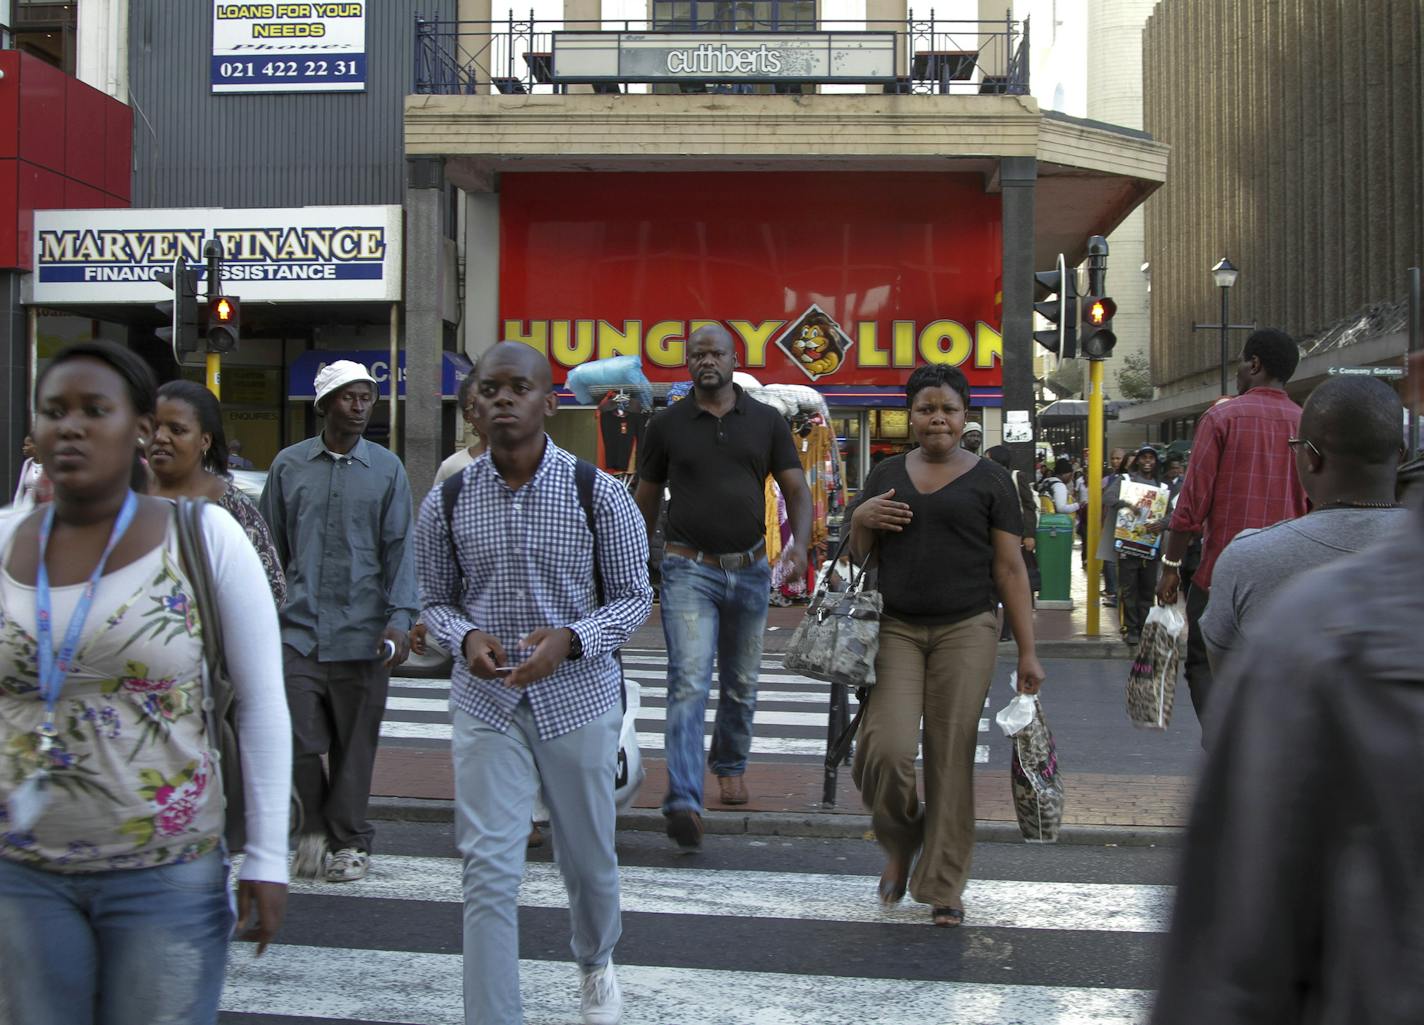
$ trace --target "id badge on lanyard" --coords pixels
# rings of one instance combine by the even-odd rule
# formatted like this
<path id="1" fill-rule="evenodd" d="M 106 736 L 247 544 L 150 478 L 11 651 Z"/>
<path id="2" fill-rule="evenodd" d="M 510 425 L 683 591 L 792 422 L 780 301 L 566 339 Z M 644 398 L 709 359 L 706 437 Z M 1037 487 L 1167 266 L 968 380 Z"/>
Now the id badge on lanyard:
<path id="1" fill-rule="evenodd" d="M 137 495 L 129 491 L 114 524 L 108 541 L 96 566 L 84 587 L 65 632 L 61 648 L 56 655 L 53 639 L 52 603 L 46 557 L 54 517 L 53 504 L 46 510 L 40 526 L 38 565 L 36 575 L 36 611 L 40 699 L 45 703 L 44 719 L 36 730 L 32 770 L 10 796 L 7 808 L 11 830 L 27 833 L 39 819 L 49 799 L 47 785 L 51 764 L 63 750 L 54 720 L 59 694 L 73 664 L 85 622 L 91 609 L 97 588 L 110 555 L 134 519 L 137 508 Z"/>

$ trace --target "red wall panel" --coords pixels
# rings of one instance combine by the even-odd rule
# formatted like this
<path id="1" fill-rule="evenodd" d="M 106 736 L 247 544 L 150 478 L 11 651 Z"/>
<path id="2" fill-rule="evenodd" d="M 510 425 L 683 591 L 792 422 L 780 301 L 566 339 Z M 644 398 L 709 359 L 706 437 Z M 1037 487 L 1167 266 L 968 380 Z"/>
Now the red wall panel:
<path id="1" fill-rule="evenodd" d="M 20 52 L 12 50 L 0 50 L 0 92 L 0 159 L 17 157 L 18 153 L 19 131 L 19 105 L 20 95 L 19 82 Z"/>
<path id="2" fill-rule="evenodd" d="M 17 196 L 17 177 L 19 164 L 18 160 L 0 158 L 0 267 L 29 266 L 30 258 L 20 255 L 18 243 L 19 210 L 15 200 Z"/>
<path id="3" fill-rule="evenodd" d="M 35 58 L 24 58 L 20 66 L 19 156 L 32 164 L 62 172 L 65 165 L 65 96 L 68 77 L 61 71 Z"/>
<path id="4" fill-rule="evenodd" d="M 102 186 L 108 193 L 121 201 L 113 205 L 127 206 L 132 197 L 132 161 L 133 111 L 128 105 L 106 98 L 105 109 L 105 137 L 102 159 L 104 168 Z"/>
<path id="5" fill-rule="evenodd" d="M 66 78 L 64 130 L 65 134 L 65 156 L 62 170 L 67 177 L 102 190 L 105 184 L 105 172 L 104 149 L 107 142 L 105 108 L 107 102 L 113 102 L 108 97 L 77 79 Z"/>

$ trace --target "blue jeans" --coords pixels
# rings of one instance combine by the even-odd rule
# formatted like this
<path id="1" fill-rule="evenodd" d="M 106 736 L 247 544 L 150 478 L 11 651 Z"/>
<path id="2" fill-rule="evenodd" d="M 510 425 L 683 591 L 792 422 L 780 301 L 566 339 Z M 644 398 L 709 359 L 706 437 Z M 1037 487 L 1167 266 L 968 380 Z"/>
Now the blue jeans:
<path id="1" fill-rule="evenodd" d="M 721 570 L 675 554 L 666 554 L 662 563 L 661 617 L 669 658 L 665 748 L 669 785 L 663 804 L 663 812 L 702 811 L 704 718 L 710 690 L 714 652 L 718 659 L 720 692 L 708 764 L 716 776 L 744 775 L 751 745 L 758 675 L 769 602 L 771 567 L 765 559 L 741 570 Z"/>
<path id="2" fill-rule="evenodd" d="M 216 1020 L 229 938 L 234 924 L 227 865 L 220 851 L 193 861 L 154 868 L 68 874 L 44 870 L 0 859 L 0 1020 L 33 1025 L 210 1025 Z"/>

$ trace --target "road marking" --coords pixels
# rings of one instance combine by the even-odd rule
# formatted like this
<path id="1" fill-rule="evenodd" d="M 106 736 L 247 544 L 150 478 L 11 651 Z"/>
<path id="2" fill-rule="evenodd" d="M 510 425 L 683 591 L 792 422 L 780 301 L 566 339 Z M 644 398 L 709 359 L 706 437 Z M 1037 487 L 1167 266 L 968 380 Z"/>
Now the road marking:
<path id="1" fill-rule="evenodd" d="M 894 1010 L 898 1022 L 972 1022 L 976 1025 L 1083 1025 L 1139 1025 L 1151 1011 L 1152 993 L 1140 990 L 922 981 L 644 966 L 616 965 L 629 1021 L 684 1022 L 694 1019 L 701 1025 L 789 1025 L 814 1022 L 818 1025 L 864 1025 L 869 1009 Z M 374 1022 L 417 1021 L 433 1025 L 463 1025 L 461 955 L 305 946 L 272 946 L 261 960 L 252 958 L 247 944 L 233 945 L 220 1007 L 229 1012 L 273 1007 L 290 1016 Z M 519 967 L 526 1025 L 563 1025 L 578 1016 L 578 975 L 571 962 L 522 959 Z"/>

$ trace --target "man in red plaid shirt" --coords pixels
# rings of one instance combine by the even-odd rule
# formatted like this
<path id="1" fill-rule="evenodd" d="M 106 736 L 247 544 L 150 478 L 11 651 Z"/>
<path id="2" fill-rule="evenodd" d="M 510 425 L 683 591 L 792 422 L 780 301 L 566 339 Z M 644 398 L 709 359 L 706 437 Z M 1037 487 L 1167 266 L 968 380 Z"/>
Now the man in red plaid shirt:
<path id="1" fill-rule="evenodd" d="M 1253 331 L 1245 343 L 1237 370 L 1238 396 L 1213 405 L 1198 421 L 1186 477 L 1169 524 L 1157 594 L 1163 605 L 1176 602 L 1180 585 L 1180 565 L 1194 534 L 1202 534 L 1202 556 L 1187 593 L 1186 610 L 1189 627 L 1185 672 L 1198 721 L 1203 719 L 1212 676 L 1198 622 L 1208 602 L 1212 571 L 1222 550 L 1240 532 L 1305 515 L 1309 503 L 1295 471 L 1293 454 L 1288 443 L 1299 427 L 1301 410 L 1284 390 L 1299 361 L 1299 349 L 1292 337 L 1274 328 Z"/>

